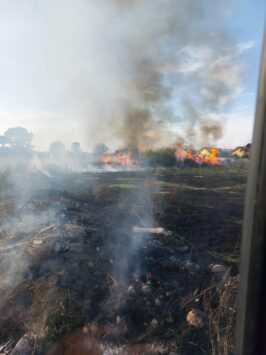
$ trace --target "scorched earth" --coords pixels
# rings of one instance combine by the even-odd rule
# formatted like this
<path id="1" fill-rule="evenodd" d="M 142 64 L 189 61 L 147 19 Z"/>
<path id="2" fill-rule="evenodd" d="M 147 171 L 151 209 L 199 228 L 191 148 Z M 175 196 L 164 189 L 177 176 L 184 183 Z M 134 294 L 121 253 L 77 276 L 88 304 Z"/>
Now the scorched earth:
<path id="1" fill-rule="evenodd" d="M 238 165 L 153 170 L 100 173 L 56 174 L 52 179 L 36 173 L 29 176 L 21 175 L 19 180 L 25 187 L 9 185 L 8 177 L 2 176 L 3 189 L 0 210 L 1 218 L 0 263 L 0 354 L 20 354 L 21 348 L 27 354 L 210 354 L 214 353 L 227 354 L 233 353 L 236 292 L 238 284 L 238 261 L 247 166 Z"/>

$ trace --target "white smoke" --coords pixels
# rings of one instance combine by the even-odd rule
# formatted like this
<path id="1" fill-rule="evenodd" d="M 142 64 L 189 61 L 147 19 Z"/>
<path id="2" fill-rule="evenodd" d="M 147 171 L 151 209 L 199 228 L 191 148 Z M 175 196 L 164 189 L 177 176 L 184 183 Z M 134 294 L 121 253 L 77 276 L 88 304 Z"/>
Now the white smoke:
<path id="1" fill-rule="evenodd" d="M 134 143 L 139 148 L 154 146 L 167 145 L 168 122 L 177 126 L 182 118 L 191 122 L 193 126 L 196 119 L 205 115 L 219 113 L 235 96 L 242 88 L 243 67 L 241 63 L 241 54 L 253 44 L 236 45 L 224 29 L 224 16 L 228 11 L 228 5 L 221 9 L 220 1 L 164 0 L 98 0 L 86 0 L 29 1 L 23 5 L 17 0 L 1 2 L 3 30 L 8 26 L 4 18 L 8 18 L 9 41 L 2 59 L 1 72 L 6 72 L 7 65 L 13 68 L 9 71 L 10 95 L 16 94 L 22 109 L 36 111 L 36 128 L 40 119 L 42 128 L 37 134 L 42 143 L 60 139 L 70 144 L 72 139 L 81 141 L 91 148 L 96 143 L 103 142 L 112 147 L 127 145 L 133 145 L 134 136 L 140 138 Z M 187 108 L 187 103 L 193 107 L 194 117 Z M 47 113 L 47 118 L 37 113 L 42 111 Z M 139 124 L 128 124 L 135 119 Z M 146 124 L 142 125 L 144 116 Z"/>

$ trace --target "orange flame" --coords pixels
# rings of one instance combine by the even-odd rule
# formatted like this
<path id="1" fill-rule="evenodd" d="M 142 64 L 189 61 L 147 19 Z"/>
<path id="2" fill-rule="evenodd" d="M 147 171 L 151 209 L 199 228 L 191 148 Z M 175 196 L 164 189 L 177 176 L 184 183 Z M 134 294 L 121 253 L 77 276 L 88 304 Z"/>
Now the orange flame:
<path id="1" fill-rule="evenodd" d="M 187 159 L 194 160 L 193 154 L 192 150 L 188 150 L 187 153 Z"/>
<path id="2" fill-rule="evenodd" d="M 211 148 L 210 153 L 209 164 L 214 165 L 219 165 L 221 164 L 217 157 L 218 153 L 219 155 L 219 150 L 216 148 Z"/>
<path id="3" fill-rule="evenodd" d="M 195 160 L 194 159 L 192 150 L 184 150 L 182 144 L 179 144 L 176 149 L 175 154 L 176 160 L 180 162 L 184 162 L 185 159 Z"/>
<path id="4" fill-rule="evenodd" d="M 201 152 L 198 154 L 195 160 L 198 164 L 217 165 L 221 165 L 221 163 L 217 157 L 219 153 L 219 150 L 216 148 L 210 148 L 206 149 L 207 153 L 205 154 L 201 154 Z"/>
<path id="5" fill-rule="evenodd" d="M 179 162 L 184 162 L 185 159 L 191 160 L 195 162 L 200 165 L 202 164 L 215 165 L 221 165 L 221 163 L 217 156 L 218 156 L 219 152 L 220 151 L 216 148 L 207 148 L 203 150 L 207 150 L 204 152 L 199 152 L 195 157 L 192 150 L 184 150 L 182 145 L 180 144 L 179 144 L 176 149 L 175 154 L 176 160 Z"/>
<path id="6" fill-rule="evenodd" d="M 100 162 L 105 165 L 117 165 L 125 167 L 134 167 L 138 165 L 137 161 L 135 160 L 130 152 L 128 153 L 118 152 L 114 154 L 103 155 L 100 159 Z"/>

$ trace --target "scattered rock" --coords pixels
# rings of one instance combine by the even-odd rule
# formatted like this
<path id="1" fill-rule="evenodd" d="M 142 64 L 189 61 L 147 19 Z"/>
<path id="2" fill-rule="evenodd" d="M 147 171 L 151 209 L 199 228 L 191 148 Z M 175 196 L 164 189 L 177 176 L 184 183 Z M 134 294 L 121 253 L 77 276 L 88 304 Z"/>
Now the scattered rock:
<path id="1" fill-rule="evenodd" d="M 218 264 L 211 264 L 210 263 L 209 268 L 211 272 L 216 274 L 219 273 L 224 273 L 227 269 L 224 265 Z"/>
<path id="2" fill-rule="evenodd" d="M 133 285 L 129 285 L 127 291 L 129 293 L 135 293 L 135 290 Z"/>
<path id="3" fill-rule="evenodd" d="M 150 285 L 143 285 L 142 288 L 142 290 L 144 294 L 148 294 L 151 293 L 151 289 Z"/>
<path id="4" fill-rule="evenodd" d="M 157 297 L 155 300 L 155 305 L 157 306 L 161 306 L 162 304 L 162 303 Z"/>
<path id="5" fill-rule="evenodd" d="M 198 328 L 202 327 L 203 326 L 203 322 L 204 314 L 200 309 L 192 309 L 187 315 L 186 319 L 188 324 L 191 326 Z"/>
<path id="6" fill-rule="evenodd" d="M 149 325 L 151 328 L 156 328 L 158 326 L 158 322 L 157 319 L 154 318 L 154 320 L 153 318 Z"/>

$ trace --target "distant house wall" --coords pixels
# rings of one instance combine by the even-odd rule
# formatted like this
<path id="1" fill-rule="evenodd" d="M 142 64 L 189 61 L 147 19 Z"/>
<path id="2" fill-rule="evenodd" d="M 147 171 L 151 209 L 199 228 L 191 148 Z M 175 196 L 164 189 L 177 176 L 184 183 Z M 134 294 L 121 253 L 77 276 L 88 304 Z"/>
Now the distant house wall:
<path id="1" fill-rule="evenodd" d="M 246 157 L 248 155 L 246 149 L 243 148 L 243 147 L 239 147 L 235 149 L 232 153 L 234 155 L 239 157 L 240 158 Z"/>
<path id="2" fill-rule="evenodd" d="M 200 150 L 197 155 L 201 158 L 210 158 L 211 153 L 209 149 L 205 148 L 204 148 Z"/>

